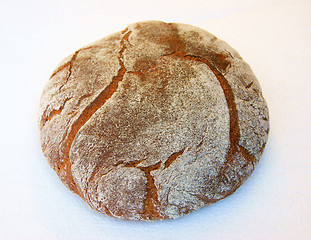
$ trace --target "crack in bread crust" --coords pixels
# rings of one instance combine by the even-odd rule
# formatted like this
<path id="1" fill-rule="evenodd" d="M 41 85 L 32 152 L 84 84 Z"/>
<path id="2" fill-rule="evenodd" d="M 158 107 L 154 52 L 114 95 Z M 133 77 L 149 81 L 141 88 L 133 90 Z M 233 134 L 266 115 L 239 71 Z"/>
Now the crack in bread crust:
<path id="1" fill-rule="evenodd" d="M 51 120 L 54 116 L 61 114 L 61 113 L 63 110 L 68 100 L 69 101 L 73 97 L 67 97 L 69 98 L 66 98 L 64 102 L 60 108 L 55 110 L 56 109 L 54 109 L 48 113 L 47 114 L 49 106 L 46 108 L 42 115 L 40 123 L 40 129 L 42 129 L 46 123 L 47 122 Z"/>
<path id="2" fill-rule="evenodd" d="M 186 148 L 183 149 L 170 155 L 168 159 L 166 160 L 164 165 L 166 166 L 163 168 L 168 168 L 179 156 L 183 154 Z"/>
<path id="3" fill-rule="evenodd" d="M 225 158 L 227 159 L 222 165 L 217 175 L 212 182 L 216 181 L 220 183 L 226 177 L 226 173 L 231 170 L 230 167 L 230 163 L 234 161 L 236 157 L 240 154 L 247 162 L 244 167 L 250 164 L 254 167 L 256 160 L 254 156 L 250 154 L 248 150 L 239 144 L 240 140 L 240 134 L 239 119 L 233 91 L 228 81 L 218 69 L 212 64 L 208 60 L 201 57 L 187 54 L 183 57 L 194 61 L 198 61 L 203 63 L 207 65 L 212 71 L 219 82 L 223 90 L 227 103 L 229 114 L 230 125 L 229 126 L 230 146 Z M 227 196 L 232 194 L 237 188 L 228 192 L 222 197 L 224 198 Z M 238 186 L 245 182 L 238 177 L 240 181 L 239 180 Z M 208 199 L 208 201 L 213 201 L 213 199 Z"/>
<path id="4" fill-rule="evenodd" d="M 153 165 L 145 167 L 139 167 L 138 165 L 146 159 L 142 159 L 140 160 L 127 162 L 121 161 L 113 166 L 117 166 L 122 165 L 122 167 L 134 167 L 144 172 L 145 176 L 147 180 L 146 191 L 146 195 L 144 205 L 144 210 L 142 214 L 143 218 L 146 220 L 156 220 L 169 218 L 164 214 L 159 212 L 159 207 L 161 204 L 158 199 L 158 191 L 154 183 L 154 179 L 151 174 L 151 171 L 158 170 L 161 166 L 162 162 L 159 162 Z"/>
<path id="5" fill-rule="evenodd" d="M 227 103 L 229 113 L 230 123 L 230 150 L 231 148 L 235 148 L 238 144 L 240 137 L 240 132 L 238 120 L 238 112 L 236 107 L 235 98 L 232 90 L 227 80 L 219 70 L 206 59 L 205 59 L 201 57 L 188 54 L 183 56 L 184 58 L 192 60 L 201 62 L 207 65 L 211 70 L 212 71 L 219 82 L 224 93 Z"/>
<path id="6" fill-rule="evenodd" d="M 146 195 L 145 199 L 143 217 L 146 220 L 154 220 L 165 219 L 169 218 L 163 213 L 159 213 L 159 207 L 161 204 L 159 200 L 158 199 L 158 191 L 155 185 L 154 180 L 154 179 L 151 174 L 151 171 L 158 170 L 161 166 L 161 162 L 159 162 L 155 164 L 147 167 L 136 167 L 145 173 L 145 177 L 147 178 Z"/>
<path id="7" fill-rule="evenodd" d="M 56 69 L 50 77 L 50 79 L 52 78 L 60 72 L 68 67 L 68 73 L 64 83 L 59 87 L 58 91 L 61 92 L 61 90 L 68 82 L 72 74 L 74 61 L 76 61 L 79 52 L 90 49 L 95 48 L 100 48 L 100 46 L 98 46 L 94 45 L 94 46 L 85 47 L 78 50 L 73 54 L 70 60 Z M 50 113 L 47 113 L 50 106 L 51 105 L 47 105 L 46 109 L 43 112 L 40 122 L 40 129 L 42 129 L 46 123 L 47 122 L 51 120 L 55 115 L 57 115 L 61 114 L 62 110 L 64 109 L 65 105 L 68 100 L 72 99 L 72 97 L 67 97 L 69 98 L 66 98 L 63 104 L 60 108 L 55 110 L 56 109 L 51 110 Z M 82 99 L 91 95 L 92 94 L 88 94 L 86 95 L 81 97 L 81 98 L 78 103 L 78 105 L 79 105 Z"/>
<path id="8" fill-rule="evenodd" d="M 67 83 L 71 75 L 74 61 L 76 60 L 79 52 L 85 50 L 87 50 L 93 48 L 100 48 L 100 46 L 93 45 L 88 47 L 82 48 L 78 50 L 74 53 L 69 61 L 59 67 L 54 71 L 50 77 L 50 79 L 54 77 L 57 74 L 68 67 L 69 66 L 68 72 L 69 70 L 69 72 L 66 78 L 65 84 Z M 63 86 L 63 85 L 59 88 L 61 89 Z"/>
<path id="9" fill-rule="evenodd" d="M 119 60 L 120 68 L 117 75 L 113 78 L 111 83 L 86 107 L 76 121 L 72 124 L 71 129 L 68 135 L 67 140 L 64 145 L 65 147 L 64 156 L 62 160 L 62 166 L 66 165 L 67 176 L 70 180 L 71 185 L 70 186 L 73 191 L 79 194 L 82 194 L 76 185 L 73 178 L 71 171 L 71 164 L 69 156 L 71 146 L 74 140 L 76 135 L 79 131 L 82 126 L 86 123 L 99 108 L 103 106 L 106 102 L 116 91 L 118 87 L 118 83 L 122 80 L 124 75 L 126 71 L 124 64 L 121 58 L 124 51 L 126 47 L 125 42 L 127 41 L 131 31 L 128 31 L 122 38 L 120 43 L 122 47 L 119 53 Z"/>

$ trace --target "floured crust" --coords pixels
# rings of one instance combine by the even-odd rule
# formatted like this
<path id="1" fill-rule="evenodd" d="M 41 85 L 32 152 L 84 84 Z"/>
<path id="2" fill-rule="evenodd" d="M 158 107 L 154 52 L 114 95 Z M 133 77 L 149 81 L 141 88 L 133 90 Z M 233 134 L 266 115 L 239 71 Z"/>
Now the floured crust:
<path id="1" fill-rule="evenodd" d="M 109 36 L 77 51 L 62 62 L 53 73 L 42 94 L 40 124 L 42 150 L 48 161 L 66 186 L 86 201 L 93 209 L 108 215 L 127 220 L 159 220 L 179 217 L 224 198 L 234 192 L 249 176 L 258 162 L 267 140 L 269 131 L 268 110 L 258 82 L 250 68 L 234 49 L 208 32 L 190 25 L 152 21 L 131 24 L 123 31 Z"/>

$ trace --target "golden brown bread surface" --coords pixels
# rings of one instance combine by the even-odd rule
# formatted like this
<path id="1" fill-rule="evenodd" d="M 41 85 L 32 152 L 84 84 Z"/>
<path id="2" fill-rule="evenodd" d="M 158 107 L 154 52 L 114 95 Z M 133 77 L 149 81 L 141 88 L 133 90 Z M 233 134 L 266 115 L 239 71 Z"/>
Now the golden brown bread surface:
<path id="1" fill-rule="evenodd" d="M 115 33 L 77 51 L 60 63 L 45 86 L 40 103 L 41 113 L 40 118 L 41 144 L 43 152 L 51 166 L 65 185 L 88 203 L 91 208 L 108 215 L 127 220 L 153 220 L 175 218 L 179 217 L 224 198 L 234 192 L 251 174 L 259 160 L 267 140 L 269 131 L 268 110 L 258 82 L 250 68 L 234 49 L 208 32 L 190 25 L 152 21 L 130 24 L 124 31 Z"/>

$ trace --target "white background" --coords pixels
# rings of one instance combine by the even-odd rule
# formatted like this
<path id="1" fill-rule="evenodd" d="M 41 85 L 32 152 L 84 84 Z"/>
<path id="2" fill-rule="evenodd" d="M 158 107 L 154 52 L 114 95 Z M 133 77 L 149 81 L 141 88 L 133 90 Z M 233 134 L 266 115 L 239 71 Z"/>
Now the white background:
<path id="1" fill-rule="evenodd" d="M 311 96 L 311 1 L 307 0 L 215 1 L 202 0 L 180 1 L 160 0 L 156 1 L 138 0 L 123 1 L 67 0 L 39 1 L 32 0 L 6 1 L 0 0 L 0 41 L 1 46 L 0 65 L 1 88 L 0 101 L 0 162 L 0 239 L 59 239 L 63 240 L 124 239 L 134 240 L 152 239 L 166 240 L 193 239 L 197 240 L 220 239 L 311 239 Z M 269 107 L 271 128 L 268 144 L 261 160 L 251 177 L 235 194 L 213 205 L 202 209 L 179 219 L 149 223 L 143 222 L 127 222 L 102 215 L 92 210 L 77 196 L 66 189 L 46 162 L 41 152 L 37 125 L 38 103 L 43 86 L 58 63 L 65 57 L 85 45 L 114 32 L 122 30 L 130 23 L 149 19 L 191 24 L 203 28 L 229 43 L 251 66 L 260 82 Z"/>

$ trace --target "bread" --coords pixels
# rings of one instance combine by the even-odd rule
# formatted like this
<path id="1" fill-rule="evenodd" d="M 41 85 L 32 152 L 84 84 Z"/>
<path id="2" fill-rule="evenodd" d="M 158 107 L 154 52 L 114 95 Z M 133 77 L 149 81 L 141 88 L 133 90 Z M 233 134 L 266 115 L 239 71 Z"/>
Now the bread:
<path id="1" fill-rule="evenodd" d="M 44 155 L 63 183 L 72 191 L 77 194 L 92 208 L 104 214 L 122 219 L 150 221 L 164 219 L 175 219 L 231 195 L 252 173 L 261 156 L 268 138 L 269 125 L 268 109 L 259 84 L 251 69 L 234 49 L 208 32 L 190 25 L 152 21 L 130 24 L 125 30 L 113 34 L 78 50 L 60 63 L 46 84 L 42 94 L 40 105 L 41 112 L 40 119 L 41 144 Z"/>

